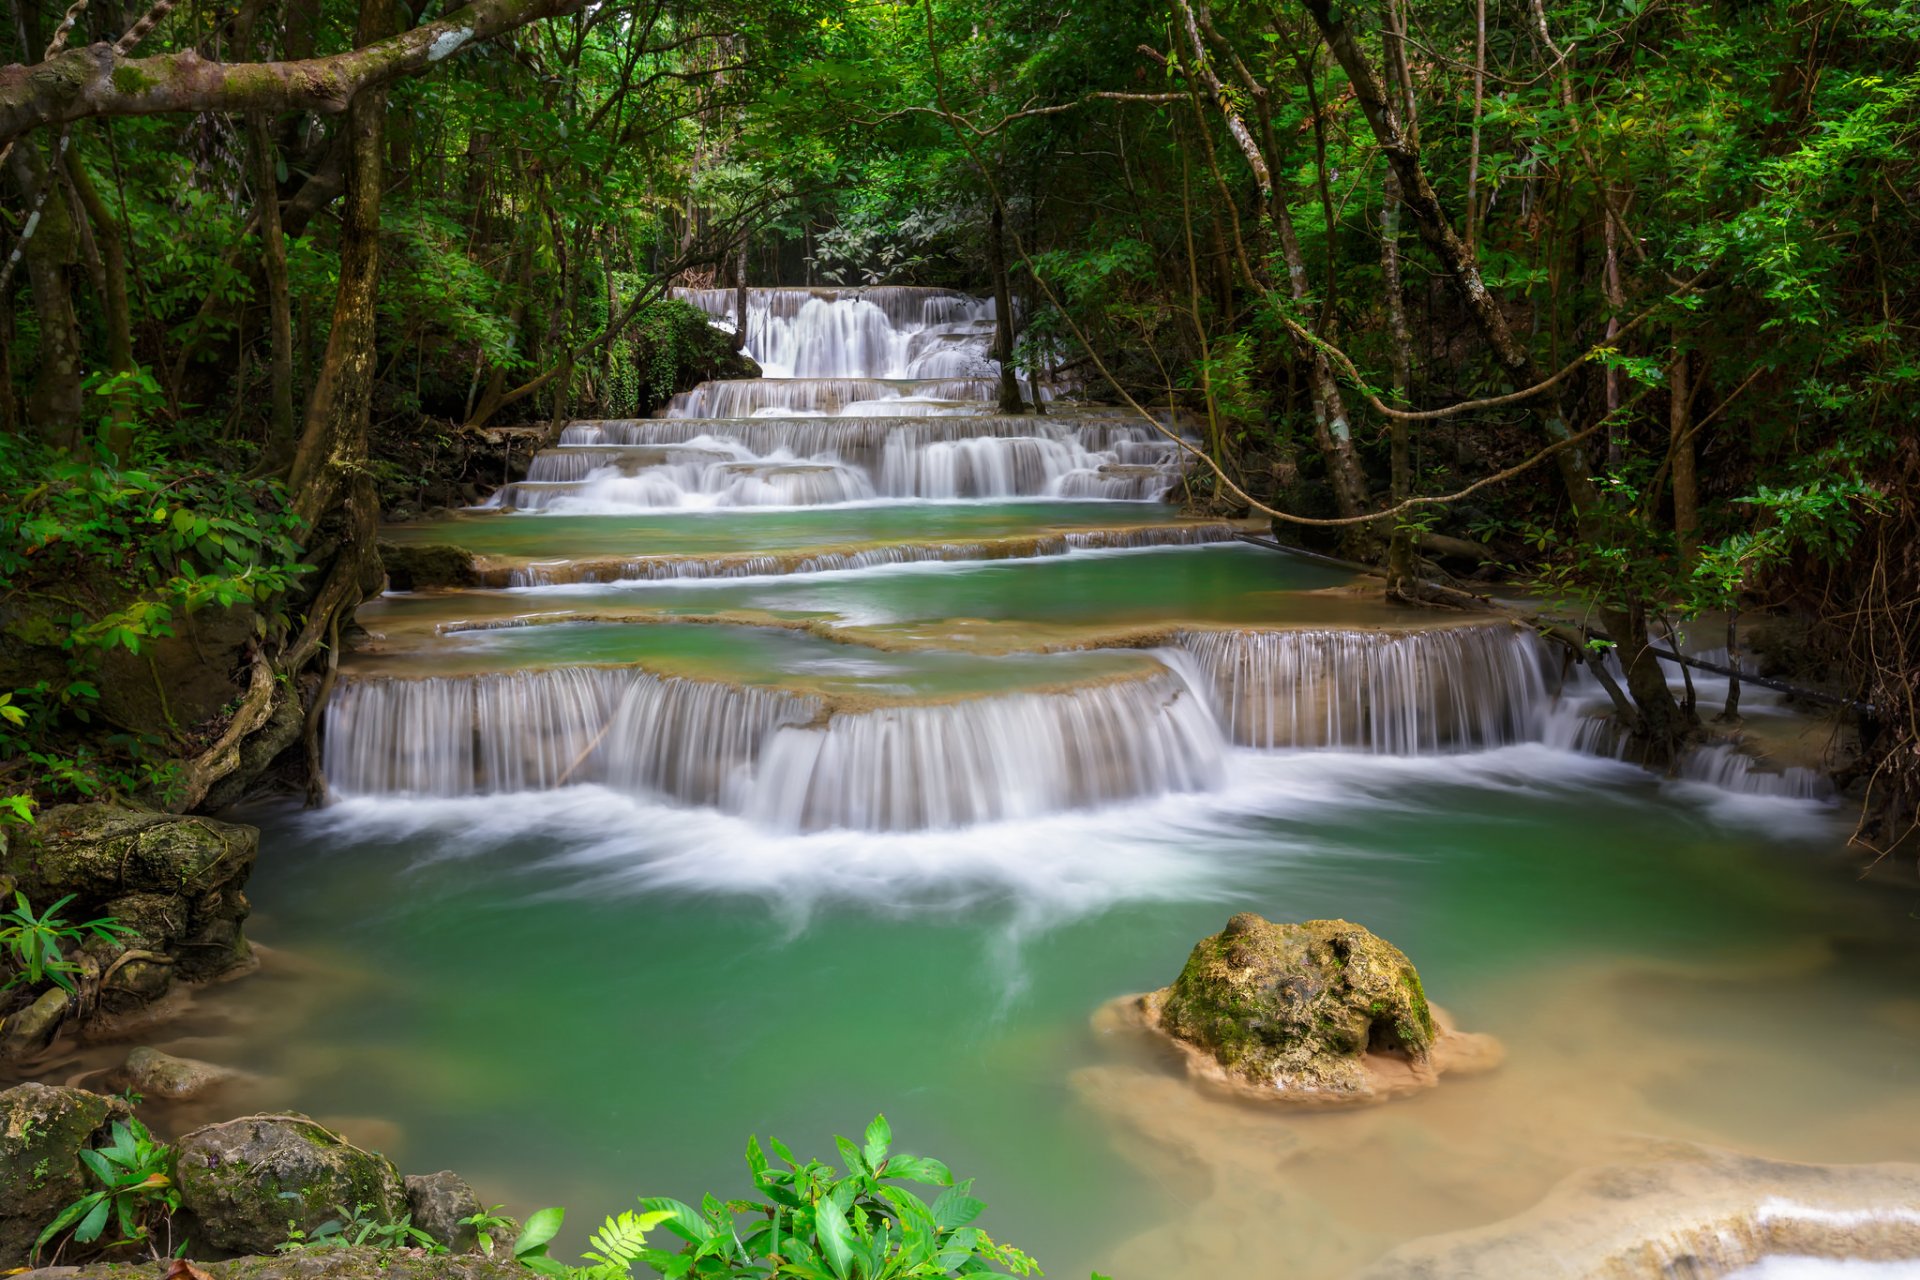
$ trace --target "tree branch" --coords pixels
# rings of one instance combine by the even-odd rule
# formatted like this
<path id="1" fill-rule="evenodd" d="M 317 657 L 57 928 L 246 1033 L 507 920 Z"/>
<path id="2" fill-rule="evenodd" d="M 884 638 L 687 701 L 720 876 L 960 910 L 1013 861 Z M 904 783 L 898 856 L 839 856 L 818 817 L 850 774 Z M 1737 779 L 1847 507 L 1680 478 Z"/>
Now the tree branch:
<path id="1" fill-rule="evenodd" d="M 66 123 L 93 116 L 146 115 L 188 111 L 343 111 L 356 93 L 444 59 L 469 44 L 578 8 L 585 0 L 476 0 L 446 17 L 379 42 L 336 55 L 291 62 L 219 63 L 189 51 L 140 59 L 124 58 L 106 41 L 69 51 L 30 67 L 16 65 L 0 68 L 0 142 L 42 125 Z"/>

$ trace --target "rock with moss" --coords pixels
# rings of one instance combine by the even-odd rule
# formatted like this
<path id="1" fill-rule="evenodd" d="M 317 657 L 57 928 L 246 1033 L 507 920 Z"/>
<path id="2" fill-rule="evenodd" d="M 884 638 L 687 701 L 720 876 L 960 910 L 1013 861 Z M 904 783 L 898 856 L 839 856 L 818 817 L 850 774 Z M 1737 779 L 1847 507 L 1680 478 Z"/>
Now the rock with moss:
<path id="1" fill-rule="evenodd" d="M 455 1252 L 469 1252 L 479 1243 L 476 1227 L 466 1220 L 480 1214 L 483 1208 L 475 1191 L 466 1181 L 451 1171 L 444 1170 L 432 1174 L 406 1176 L 404 1183 L 412 1224 Z"/>
<path id="2" fill-rule="evenodd" d="M 1195 1074 L 1258 1096 L 1324 1102 L 1367 1101 L 1431 1084 L 1441 1069 L 1467 1065 L 1466 1040 L 1438 1023 L 1415 967 L 1401 951 L 1363 927 L 1340 919 L 1276 924 L 1250 912 L 1234 916 L 1222 931 L 1199 942 L 1173 985 L 1140 999 L 1138 1007 L 1147 1022 L 1181 1045 Z"/>
<path id="3" fill-rule="evenodd" d="M 202 1098 L 240 1080 L 240 1073 L 231 1069 L 195 1059 L 176 1057 L 142 1045 L 130 1051 L 125 1063 L 114 1075 L 114 1081 L 144 1097 L 180 1101 Z"/>
<path id="4" fill-rule="evenodd" d="M 200 1225 L 196 1238 L 201 1245 L 229 1253 L 270 1253 L 295 1230 L 309 1233 L 336 1217 L 342 1205 L 380 1222 L 395 1222 L 410 1212 L 405 1187 L 395 1165 L 383 1155 L 363 1150 L 305 1116 L 285 1114 L 246 1117 L 200 1128 L 182 1137 L 177 1145 L 177 1172 L 182 1205 Z"/>
<path id="5" fill-rule="evenodd" d="M 81 1090 L 28 1083 L 0 1092 L 0 1271 L 28 1265 L 30 1252 L 41 1229 L 66 1207 L 93 1188 L 78 1153 L 104 1139 L 111 1121 L 129 1114 L 124 1102 Z"/>
<path id="6" fill-rule="evenodd" d="M 168 969 L 167 979 L 207 981 L 248 966 L 252 959 L 241 928 L 250 908 L 243 890 L 257 856 L 258 832 L 252 827 L 110 804 L 62 805 L 44 811 L 27 839 L 16 841 L 2 869 L 38 909 L 72 894 L 60 915 L 74 924 L 108 916 L 124 921 L 131 931 L 115 944 L 95 940 L 86 944 L 106 974 L 100 1000 L 102 1008 L 113 1013 L 164 993 L 167 982 L 154 979 L 153 968 Z"/>

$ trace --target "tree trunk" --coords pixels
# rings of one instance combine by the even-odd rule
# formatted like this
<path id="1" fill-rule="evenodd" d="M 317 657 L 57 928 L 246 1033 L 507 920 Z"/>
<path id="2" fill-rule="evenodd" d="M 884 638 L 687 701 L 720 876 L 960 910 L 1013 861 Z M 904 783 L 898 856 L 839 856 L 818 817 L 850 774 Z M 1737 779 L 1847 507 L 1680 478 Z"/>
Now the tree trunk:
<path id="1" fill-rule="evenodd" d="M 1000 206 L 996 199 L 991 212 L 989 236 L 989 258 L 995 293 L 996 321 L 994 353 L 999 365 L 998 412 L 1016 416 L 1025 412 L 1014 363 L 1014 333 L 1011 301 L 1003 238 L 1003 218 Z"/>
<path id="2" fill-rule="evenodd" d="M 342 216 L 339 282 L 326 348 L 315 378 L 289 480 L 295 510 L 311 527 L 334 510 L 351 478 L 363 474 L 375 359 L 374 333 L 379 240 L 379 212 L 382 182 L 382 122 L 386 104 L 384 89 L 363 90 L 348 109 L 346 127 L 349 138 L 346 196 Z M 360 22 L 367 26 L 369 9 L 384 7 L 379 0 L 365 0 Z"/>
<path id="3" fill-rule="evenodd" d="M 293 345 L 291 300 L 285 240 L 280 217 L 276 154 L 266 113 L 249 113 L 247 127 L 254 170 L 255 195 L 262 248 L 262 270 L 266 279 L 269 301 L 271 418 L 261 458 L 265 470 L 278 471 L 286 465 L 295 445 L 295 416 L 293 402 Z"/>
<path id="4" fill-rule="evenodd" d="M 11 169 L 25 208 L 39 207 L 37 222 L 21 248 L 39 330 L 37 368 L 25 402 L 27 424 L 52 441 L 64 439 L 70 448 L 77 441 L 83 415 L 81 387 L 82 348 L 68 275 L 76 257 L 76 229 L 69 208 L 57 181 L 30 140 L 22 140 L 11 149 Z"/>
<path id="5" fill-rule="evenodd" d="M 1691 406 L 1692 402 L 1687 352 L 1677 351 L 1670 369 L 1669 386 L 1669 410 L 1671 469 L 1675 537 L 1682 563 L 1691 566 L 1698 552 L 1698 503 L 1695 448 L 1692 436 Z"/>
<path id="6" fill-rule="evenodd" d="M 101 258 L 101 303 L 106 332 L 108 369 L 115 374 L 131 374 L 135 368 L 132 340 L 125 237 L 120 221 L 113 216 L 100 195 L 76 149 L 68 154 L 68 174 L 75 194 L 84 210 Z M 124 387 L 111 398 L 112 419 L 105 442 L 111 456 L 122 466 L 130 463 L 135 412 L 129 390 Z"/>
<path id="7" fill-rule="evenodd" d="M 1383 285 L 1390 342 L 1389 347 L 1393 400 L 1403 409 L 1410 405 L 1412 339 L 1404 299 L 1400 254 L 1400 196 L 1397 179 L 1390 170 L 1386 176 L 1381 220 Z M 1415 577 L 1413 527 L 1397 520 L 1391 531 L 1387 566 L 1387 588 L 1389 595 L 1399 595 Z M 1390 501 L 1396 506 L 1411 495 L 1410 429 L 1407 420 L 1396 417 L 1390 421 Z"/>

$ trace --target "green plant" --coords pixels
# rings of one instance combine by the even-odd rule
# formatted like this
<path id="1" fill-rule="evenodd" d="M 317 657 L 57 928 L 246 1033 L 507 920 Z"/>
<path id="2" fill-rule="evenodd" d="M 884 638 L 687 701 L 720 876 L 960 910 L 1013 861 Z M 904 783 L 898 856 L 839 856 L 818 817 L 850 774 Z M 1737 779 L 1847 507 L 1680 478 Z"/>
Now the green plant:
<path id="1" fill-rule="evenodd" d="M 410 1213 L 390 1222 L 373 1214 L 371 1204 L 359 1203 L 351 1207 L 334 1205 L 337 1216 L 306 1232 L 290 1221 L 288 1237 L 275 1248 L 283 1254 L 311 1250 L 369 1246 L 377 1249 L 420 1248 L 432 1253 L 443 1253 L 447 1250 L 428 1233 L 413 1225 Z M 291 1199 L 293 1193 L 282 1193 Z"/>
<path id="2" fill-rule="evenodd" d="M 493 1258 L 495 1250 L 495 1232 L 502 1233 L 515 1229 L 513 1220 L 497 1213 L 504 1206 L 496 1204 L 460 1220 L 460 1225 L 473 1227 L 476 1231 L 478 1246 L 486 1257 Z"/>
<path id="3" fill-rule="evenodd" d="M 110 1143 L 105 1147 L 80 1151 L 79 1157 L 102 1186 L 63 1209 L 40 1233 L 34 1244 L 33 1255 L 71 1227 L 73 1243 L 90 1245 L 100 1240 L 110 1223 L 117 1226 L 120 1244 L 149 1242 L 154 1219 L 167 1219 L 181 1207 L 174 1176 L 174 1152 L 170 1146 L 157 1140 L 137 1118 L 113 1123 Z"/>
<path id="4" fill-rule="evenodd" d="M 16 971 L 0 989 L 5 990 L 23 982 L 34 987 L 49 979 L 71 993 L 75 988 L 70 975 L 81 971 L 79 966 L 65 959 L 60 946 L 63 941 L 82 941 L 89 935 L 108 941 L 132 931 L 110 916 L 72 925 L 56 913 L 75 897 L 71 894 L 59 899 L 36 916 L 25 894 L 15 891 L 16 908 L 0 916 L 0 943 L 10 954 Z"/>
<path id="5" fill-rule="evenodd" d="M 765 1200 L 728 1200 L 705 1196 L 699 1209 L 668 1197 L 642 1197 L 642 1212 L 610 1216 L 591 1239 L 586 1266 L 568 1268 L 547 1257 L 545 1249 L 559 1229 L 563 1211 L 551 1208 L 534 1214 L 515 1246 L 515 1257 L 543 1275 L 574 1280 L 624 1280 L 640 1262 L 670 1280 L 686 1277 L 793 1277 L 797 1280 L 929 1280 L 940 1277 L 1038 1274 L 1036 1262 L 1017 1248 L 995 1242 L 974 1223 L 986 1206 L 938 1160 L 891 1151 L 892 1133 L 883 1115 L 868 1125 L 863 1145 L 835 1138 L 848 1170 L 844 1174 L 817 1160 L 800 1161 L 778 1139 L 770 1141 L 773 1159 L 750 1137 L 745 1155 L 755 1188 Z M 648 1247 L 644 1238 L 656 1226 L 664 1226 L 685 1243 L 677 1252 Z M 910 1183 L 944 1188 L 930 1204 L 903 1185 Z"/>

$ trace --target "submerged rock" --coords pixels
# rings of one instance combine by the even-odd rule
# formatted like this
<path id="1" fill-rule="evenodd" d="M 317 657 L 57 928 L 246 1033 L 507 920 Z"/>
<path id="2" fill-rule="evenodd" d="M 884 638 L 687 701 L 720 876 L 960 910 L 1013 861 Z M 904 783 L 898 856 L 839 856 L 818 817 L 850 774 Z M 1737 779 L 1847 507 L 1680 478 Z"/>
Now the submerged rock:
<path id="1" fill-rule="evenodd" d="M 102 1137 L 111 1120 L 128 1115 L 125 1103 L 81 1090 L 28 1083 L 0 1092 L 0 1270 L 25 1266 L 40 1230 L 67 1206 L 93 1188 L 77 1155 Z"/>
<path id="2" fill-rule="evenodd" d="M 199 1098 L 237 1080 L 240 1074 L 227 1068 L 193 1059 L 179 1058 L 145 1046 L 132 1049 L 117 1076 L 126 1086 L 145 1096 L 177 1101 Z"/>
<path id="3" fill-rule="evenodd" d="M 309 1232 L 338 1216 L 337 1206 L 358 1207 L 367 1216 L 383 1222 L 393 1222 L 409 1212 L 406 1192 L 398 1171 L 387 1157 L 360 1149 L 303 1115 L 252 1116 L 207 1126 L 183 1136 L 177 1145 L 177 1171 L 182 1204 L 200 1222 L 199 1244 L 232 1253 L 270 1253 L 294 1228 Z"/>
<path id="4" fill-rule="evenodd" d="M 1584 1170 L 1568 1178 L 1532 1209 L 1491 1226 L 1420 1239 L 1395 1249 L 1362 1272 L 1362 1280 L 1477 1280 L 1481 1277 L 1522 1275 L 1538 1280 L 1636 1280 L 1640 1277 L 1724 1277 L 1773 1256 L 1920 1264 L 1920 1164 L 1810 1165 L 1763 1159 L 1676 1143 L 1657 1158 Z"/>
<path id="5" fill-rule="evenodd" d="M 1133 1002 L 1140 1018 L 1181 1046 L 1193 1074 L 1260 1097 L 1313 1102 L 1369 1101 L 1432 1085 L 1441 1070 L 1493 1065 L 1499 1049 L 1484 1037 L 1466 1037 L 1438 1023 L 1414 966 L 1401 951 L 1361 926 L 1340 919 L 1277 924 L 1249 912 L 1234 916 L 1223 931 L 1199 942 L 1173 985 Z"/>

